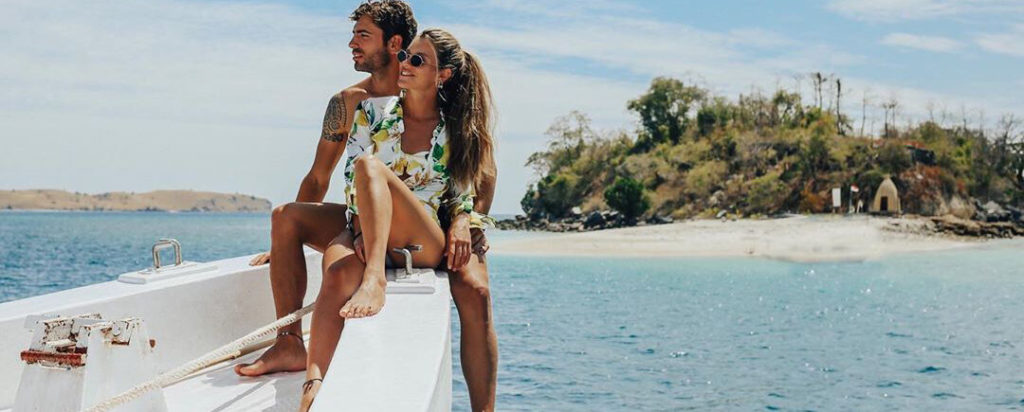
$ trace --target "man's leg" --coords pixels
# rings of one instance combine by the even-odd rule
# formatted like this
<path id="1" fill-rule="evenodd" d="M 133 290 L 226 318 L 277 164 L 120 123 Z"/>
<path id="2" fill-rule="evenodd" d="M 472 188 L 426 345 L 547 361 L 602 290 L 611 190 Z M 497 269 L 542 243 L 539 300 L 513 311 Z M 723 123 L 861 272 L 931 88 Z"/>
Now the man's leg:
<path id="1" fill-rule="evenodd" d="M 450 280 L 451 291 L 459 316 L 461 328 L 461 364 L 468 388 L 472 411 L 493 411 L 495 403 L 498 356 L 497 339 L 492 319 L 491 300 L 486 259 L 482 254 L 474 253 L 469 262 L 461 271 L 451 273 Z"/>
<path id="2" fill-rule="evenodd" d="M 270 276 L 277 318 L 282 317 L 301 308 L 306 290 L 307 272 L 303 248 L 304 243 L 322 252 L 334 237 L 346 228 L 345 205 L 329 203 L 296 203 L 276 207 L 272 212 Z M 236 366 L 235 370 L 239 375 L 254 376 L 280 371 L 295 371 L 305 369 L 306 351 L 302 341 L 301 322 L 296 322 L 279 330 L 287 333 L 278 337 L 273 346 L 256 361 L 250 364 Z"/>

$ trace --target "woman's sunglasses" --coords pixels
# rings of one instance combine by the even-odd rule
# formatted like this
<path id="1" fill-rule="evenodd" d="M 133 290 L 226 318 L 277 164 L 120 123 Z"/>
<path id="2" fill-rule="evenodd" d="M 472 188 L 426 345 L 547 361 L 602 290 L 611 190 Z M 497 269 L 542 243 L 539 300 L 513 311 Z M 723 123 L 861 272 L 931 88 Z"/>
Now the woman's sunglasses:
<path id="1" fill-rule="evenodd" d="M 398 62 L 404 62 L 409 59 L 409 64 L 414 67 L 419 67 L 425 64 L 426 62 L 425 58 L 419 55 L 415 55 L 410 53 L 405 50 L 400 50 L 397 55 Z"/>

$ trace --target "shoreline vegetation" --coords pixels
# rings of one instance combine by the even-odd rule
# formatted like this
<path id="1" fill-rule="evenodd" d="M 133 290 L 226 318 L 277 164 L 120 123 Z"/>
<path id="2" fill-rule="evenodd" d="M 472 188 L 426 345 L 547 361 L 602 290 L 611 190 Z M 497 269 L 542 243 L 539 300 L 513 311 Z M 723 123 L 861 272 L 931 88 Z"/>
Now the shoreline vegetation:
<path id="1" fill-rule="evenodd" d="M 835 232 L 836 244 L 821 248 L 841 250 L 847 242 L 864 257 L 876 253 L 858 235 L 899 250 L 905 247 L 887 240 L 896 228 L 912 228 L 915 243 L 951 246 L 972 241 L 967 239 L 1024 236 L 1024 121 L 1012 114 L 1004 114 L 993 125 L 962 107 L 956 115 L 942 106 L 928 105 L 928 120 L 917 121 L 901 114 L 906 111 L 895 98 L 877 102 L 865 91 L 857 91 L 859 112 L 853 117 L 841 111 L 843 99 L 851 95 L 837 76 L 812 73 L 803 77 L 813 86 L 809 105 L 798 91 L 778 87 L 772 94 L 754 90 L 733 100 L 715 95 L 706 88 L 665 77 L 655 78 L 645 93 L 625 105 L 639 119 L 637 131 L 595 130 L 586 115 L 576 111 L 556 120 L 547 131 L 548 146 L 527 159 L 537 177 L 520 201 L 525 214 L 498 222 L 498 229 L 585 232 L 508 246 L 510 252 L 566 249 L 566 253 L 647 254 L 638 247 L 671 254 L 671 250 L 691 248 L 705 250 L 700 238 L 725 236 L 740 227 L 764 245 L 749 245 L 739 233 L 734 241 L 750 248 L 721 243 L 706 246 L 732 254 L 773 254 L 780 251 L 774 244 L 829 242 L 813 232 Z M 885 115 L 877 131 L 868 108 Z M 607 245 L 590 249 L 579 244 Z M 795 246 L 782 249 L 805 250 Z"/>
<path id="2" fill-rule="evenodd" d="M 269 212 L 272 204 L 269 200 L 241 194 L 228 194 L 187 190 L 162 190 L 143 193 L 125 192 L 113 192 L 93 194 L 44 189 L 32 189 L 28 190 L 0 190 L 0 211 L 93 211 L 97 212 L 120 211 L 153 212 Z"/>

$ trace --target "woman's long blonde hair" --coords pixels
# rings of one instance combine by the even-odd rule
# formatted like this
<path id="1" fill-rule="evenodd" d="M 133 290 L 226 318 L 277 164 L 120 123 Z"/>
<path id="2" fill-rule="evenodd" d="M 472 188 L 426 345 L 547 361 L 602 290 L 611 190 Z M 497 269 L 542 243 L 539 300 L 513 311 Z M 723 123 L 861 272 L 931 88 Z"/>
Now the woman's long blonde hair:
<path id="1" fill-rule="evenodd" d="M 451 33 L 441 29 L 427 29 L 419 35 L 430 41 L 436 50 L 438 57 L 438 69 L 448 68 L 452 69 L 452 75 L 439 90 L 439 104 L 442 110 L 448 134 L 450 151 L 447 166 L 454 183 L 462 187 L 476 186 L 484 176 L 493 177 L 494 171 L 493 158 L 494 144 L 492 132 L 493 113 L 492 96 L 488 81 L 477 57 L 463 49 Z"/>

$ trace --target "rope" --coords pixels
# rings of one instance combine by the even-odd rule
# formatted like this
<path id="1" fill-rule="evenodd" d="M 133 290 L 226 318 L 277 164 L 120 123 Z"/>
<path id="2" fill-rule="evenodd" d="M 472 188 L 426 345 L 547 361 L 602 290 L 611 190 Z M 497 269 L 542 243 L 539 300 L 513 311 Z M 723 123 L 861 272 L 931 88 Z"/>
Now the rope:
<path id="1" fill-rule="evenodd" d="M 313 310 L 314 302 L 242 337 L 180 366 L 157 376 L 150 380 L 139 384 L 120 394 L 96 404 L 84 411 L 89 412 L 104 412 L 135 399 L 152 390 L 168 386 L 181 380 L 193 373 L 225 360 L 239 356 L 242 348 L 257 342 L 274 333 L 280 328 L 298 321 Z"/>

